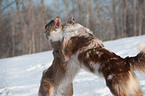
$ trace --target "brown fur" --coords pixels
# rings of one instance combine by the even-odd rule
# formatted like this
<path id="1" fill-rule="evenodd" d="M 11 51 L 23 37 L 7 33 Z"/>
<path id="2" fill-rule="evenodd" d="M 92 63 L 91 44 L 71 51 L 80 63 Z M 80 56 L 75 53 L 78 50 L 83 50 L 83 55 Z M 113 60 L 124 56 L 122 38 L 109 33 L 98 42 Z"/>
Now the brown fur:
<path id="1" fill-rule="evenodd" d="M 60 93 L 57 93 L 59 89 L 58 88 L 61 83 L 64 79 L 64 77 L 67 77 L 66 70 L 67 72 L 66 64 L 68 63 L 64 62 L 63 55 L 61 51 L 61 42 L 59 41 L 54 42 L 50 41 L 51 45 L 51 46 L 53 49 L 53 53 L 54 59 L 52 64 L 48 69 L 44 70 L 43 75 L 41 80 L 41 84 L 39 90 L 39 96 L 54 96 Z M 57 19 L 51 21 L 51 22 L 47 24 L 45 28 L 46 30 L 46 36 L 47 38 L 49 34 L 50 36 L 50 32 L 54 32 L 52 31 L 57 29 L 55 28 L 60 28 L 61 26 L 61 24 L 59 18 L 55 18 Z M 64 92 L 61 93 L 61 95 L 66 96 L 72 96 L 73 94 L 73 84 L 71 83 L 66 86 L 63 86 L 68 88 L 65 88 Z"/>
<path id="2" fill-rule="evenodd" d="M 139 82 L 136 77 L 134 73 L 134 70 L 138 70 L 144 72 L 145 68 L 145 53 L 141 52 L 136 56 L 134 57 L 130 57 L 122 58 L 114 53 L 104 48 L 103 44 L 100 45 L 96 43 L 98 46 L 94 46 L 87 48 L 87 46 L 90 46 L 94 39 L 96 39 L 93 35 L 89 33 L 84 35 L 81 31 L 79 35 L 77 35 L 77 32 L 75 36 L 71 36 L 69 40 L 65 41 L 65 38 L 64 40 L 63 50 L 64 54 L 68 60 L 75 56 L 77 56 L 77 58 L 79 61 L 81 66 L 85 66 L 81 68 L 83 68 L 87 69 L 92 73 L 97 74 L 94 72 L 98 71 L 99 74 L 102 74 L 106 81 L 106 84 L 109 88 L 113 95 L 118 96 L 143 96 Z M 68 26 L 68 23 L 66 27 L 64 24 L 64 28 L 68 27 L 68 31 L 69 27 L 72 28 L 73 25 L 74 27 L 74 24 Z M 74 28 L 75 30 L 70 29 L 73 32 L 78 31 L 79 33 L 79 28 L 77 29 Z M 99 65 L 98 70 L 95 69 L 97 69 L 95 65 Z M 65 33 L 66 31 L 65 29 L 64 29 L 63 30 Z"/>
<path id="3" fill-rule="evenodd" d="M 57 89 L 54 89 L 58 87 L 56 86 L 59 86 L 61 82 L 64 78 L 66 74 L 65 74 L 67 69 L 66 67 L 66 63 L 64 61 L 62 57 L 63 57 L 60 51 L 61 50 L 55 50 L 53 51 L 54 59 L 52 64 L 48 69 L 44 70 L 42 78 L 40 87 L 39 92 L 39 96 L 52 96 L 49 94 L 52 94 L 52 90 L 53 91 L 55 95 L 55 90 Z M 62 93 L 65 94 L 65 96 L 72 96 L 73 92 L 73 87 L 72 82 L 69 86 L 68 84 L 68 87 L 66 91 L 67 92 Z M 61 43 L 57 42 L 58 45 Z M 56 42 L 55 43 L 56 45 Z"/>
<path id="4" fill-rule="evenodd" d="M 62 46 L 60 49 L 62 53 L 60 54 L 64 55 L 60 57 L 63 57 L 56 60 L 56 61 L 60 59 L 67 62 L 71 61 L 78 61 L 79 63 L 75 65 L 76 68 L 79 67 L 86 69 L 92 73 L 101 75 L 105 78 L 106 82 L 106 84 L 109 88 L 113 95 L 118 96 L 143 96 L 143 94 L 141 90 L 141 88 L 134 72 L 134 70 L 138 70 L 144 72 L 145 72 L 145 54 L 144 52 L 140 52 L 137 56 L 133 57 L 130 57 L 122 58 L 114 53 L 107 50 L 101 42 L 86 28 L 82 26 L 81 27 L 71 19 L 71 21 L 66 24 L 64 24 L 61 30 L 64 32 L 63 35 L 62 40 L 63 40 L 60 45 L 53 41 L 54 45 L 58 46 L 56 45 Z M 55 76 L 51 69 L 54 70 L 60 70 L 59 72 L 66 73 L 66 69 L 67 69 L 65 65 L 69 65 L 67 64 L 62 63 L 63 66 L 60 66 L 60 68 L 50 68 L 48 74 L 44 72 L 48 76 L 46 77 L 51 76 L 48 78 L 55 78 L 52 76 Z M 49 84 L 50 80 L 51 81 L 55 82 L 56 78 L 54 79 L 48 80 L 47 84 L 46 84 L 48 89 L 50 89 L 46 91 L 49 93 L 51 89 L 51 84 L 54 86 L 53 84 L 57 84 L 59 81 L 58 79 L 57 82 L 53 83 Z M 66 76 L 61 74 L 63 76 L 58 78 L 62 78 Z M 57 66 L 58 63 L 57 62 L 55 66 Z M 75 70 L 69 70 L 70 72 Z M 55 74 L 59 74 L 58 76 L 60 76 L 60 73 Z M 43 84 L 45 85 L 45 80 Z M 71 66 L 71 62 L 69 63 Z M 59 58 L 58 54 L 56 57 L 58 56 Z M 69 39 L 67 38 L 70 37 Z M 54 61 L 55 63 L 55 58 Z M 72 65 L 74 64 L 73 62 Z M 41 86 L 40 89 L 41 91 Z"/>
<path id="5" fill-rule="evenodd" d="M 94 73 L 95 72 L 95 68 L 92 66 L 90 66 L 90 62 L 93 62 L 94 66 L 96 64 L 100 64 L 99 73 L 103 73 L 103 75 L 106 81 L 107 86 L 109 87 L 111 92 L 116 96 L 125 96 L 132 95 L 124 92 L 126 89 L 125 85 L 127 85 L 127 81 L 130 79 L 128 74 L 129 74 L 130 71 L 132 76 L 133 74 L 134 79 L 138 82 L 138 81 L 134 73 L 133 71 L 132 73 L 132 69 L 145 69 L 145 67 L 144 68 L 140 68 L 140 65 L 141 65 L 145 66 L 142 64 L 139 64 L 145 62 L 144 54 L 140 53 L 135 57 L 128 58 L 130 57 L 124 58 L 124 59 L 119 56 L 118 56 L 114 53 L 109 51 L 103 47 L 98 47 L 89 49 L 86 51 L 79 50 L 81 49 L 81 48 L 86 46 L 88 44 L 89 40 L 85 43 L 86 45 L 80 43 L 80 44 L 78 47 L 77 45 L 81 40 L 85 40 L 81 38 L 83 37 L 78 37 L 77 41 L 74 40 L 75 37 L 73 37 L 70 42 L 75 42 L 69 45 L 71 46 L 67 45 L 67 46 L 65 49 L 65 54 L 69 56 L 70 58 L 69 54 L 67 54 L 68 52 L 73 53 L 72 55 L 76 53 L 77 52 L 79 52 L 78 59 L 82 65 L 83 64 L 90 72 Z M 135 91 L 137 92 L 131 96 L 143 96 L 142 91 L 141 93 L 141 88 L 139 88 Z M 109 75 L 115 75 L 111 78 L 113 79 L 107 79 Z M 114 86 L 118 86 L 117 88 Z M 136 66 L 137 64 L 137 68 Z M 140 56 L 141 55 L 143 56 Z M 123 91 L 120 91 L 121 90 Z M 139 94 L 141 95 L 138 95 Z"/>

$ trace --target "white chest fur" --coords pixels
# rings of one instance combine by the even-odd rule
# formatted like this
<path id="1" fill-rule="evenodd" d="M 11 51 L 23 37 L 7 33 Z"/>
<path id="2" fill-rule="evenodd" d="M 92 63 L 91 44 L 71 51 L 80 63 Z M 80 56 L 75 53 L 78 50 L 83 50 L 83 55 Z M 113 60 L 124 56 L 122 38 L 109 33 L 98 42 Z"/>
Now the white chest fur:
<path id="1" fill-rule="evenodd" d="M 54 42 L 57 41 L 61 41 L 62 39 L 62 33 L 61 29 L 57 29 L 57 31 L 55 31 L 51 32 L 49 38 L 48 36 L 49 40 L 50 40 Z"/>
<path id="2" fill-rule="evenodd" d="M 66 91 L 73 81 L 75 77 L 80 70 L 80 66 L 78 60 L 77 61 L 76 56 L 72 56 L 72 59 L 71 57 L 70 61 L 67 62 L 66 73 L 64 74 L 66 74 L 64 78 L 62 80 L 58 86 L 56 86 L 56 89 L 55 87 L 52 93 L 52 96 L 66 96 Z"/>

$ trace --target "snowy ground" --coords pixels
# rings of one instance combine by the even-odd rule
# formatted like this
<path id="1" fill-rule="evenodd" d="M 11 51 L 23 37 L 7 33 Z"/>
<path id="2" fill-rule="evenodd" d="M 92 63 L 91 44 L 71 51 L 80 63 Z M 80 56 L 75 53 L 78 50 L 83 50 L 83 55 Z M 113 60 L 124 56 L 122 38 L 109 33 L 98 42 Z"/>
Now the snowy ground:
<path id="1" fill-rule="evenodd" d="M 37 96 L 37 94 L 39 87 L 41 76 L 42 71 L 47 68 L 52 64 L 53 57 L 52 55 L 52 51 L 48 51 L 46 52 L 38 53 L 30 55 L 26 55 L 15 57 L 3 59 L 0 59 L 0 96 Z M 83 70 L 81 70 L 81 71 L 76 77 L 73 83 L 74 85 L 74 96 L 112 96 L 108 88 L 106 87 L 104 79 L 102 79 Z M 125 38 L 111 41 L 103 42 L 106 47 L 110 50 L 123 57 L 130 56 L 134 56 L 139 52 L 136 46 L 137 46 L 137 44 L 141 42 L 145 42 L 145 35 L 142 36 Z M 145 93 L 145 74 L 143 73 L 137 73 L 137 78 L 138 76 L 144 95 Z"/>

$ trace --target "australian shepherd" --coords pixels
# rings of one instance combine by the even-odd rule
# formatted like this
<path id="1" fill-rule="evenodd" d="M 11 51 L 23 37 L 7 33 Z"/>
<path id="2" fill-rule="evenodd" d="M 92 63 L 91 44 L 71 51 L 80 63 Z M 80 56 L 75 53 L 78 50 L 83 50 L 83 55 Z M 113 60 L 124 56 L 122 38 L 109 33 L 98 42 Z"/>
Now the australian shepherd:
<path id="1" fill-rule="evenodd" d="M 54 59 L 52 65 L 47 69 L 43 71 L 43 75 L 42 77 L 40 86 L 39 91 L 39 96 L 72 96 L 73 94 L 73 85 L 72 83 L 74 76 L 73 77 L 71 71 L 71 66 L 67 66 L 67 62 L 64 61 L 63 57 L 64 57 L 61 50 L 62 43 L 61 43 L 60 39 L 62 35 L 61 28 L 62 27 L 60 21 L 59 17 L 58 16 L 55 20 L 51 20 L 45 27 L 45 32 L 48 40 L 50 44 L 53 49 L 53 53 Z M 54 37 L 52 37 L 48 38 L 50 34 L 50 37 L 53 33 L 53 36 L 59 36 L 59 37 L 54 39 Z M 70 62 L 73 63 L 73 61 Z"/>
<path id="2" fill-rule="evenodd" d="M 104 77 L 106 84 L 114 96 L 143 96 L 139 82 L 134 72 L 135 71 L 145 72 L 145 44 L 143 43 L 139 44 L 139 47 L 140 51 L 136 56 L 123 58 L 110 51 L 106 49 L 100 40 L 96 38 L 92 32 L 87 28 L 78 23 L 75 23 L 74 19 L 72 17 L 71 20 L 58 29 L 46 34 L 47 38 L 52 41 L 57 41 L 61 42 L 61 54 L 63 54 L 63 59 L 68 69 L 71 74 L 71 76 L 67 78 L 73 77 L 77 74 L 80 69 L 82 68 L 98 76 Z M 59 28 L 59 23 L 57 23 L 57 24 Z M 63 81 L 62 84 L 66 84 Z M 73 80 L 72 78 L 69 80 Z"/>

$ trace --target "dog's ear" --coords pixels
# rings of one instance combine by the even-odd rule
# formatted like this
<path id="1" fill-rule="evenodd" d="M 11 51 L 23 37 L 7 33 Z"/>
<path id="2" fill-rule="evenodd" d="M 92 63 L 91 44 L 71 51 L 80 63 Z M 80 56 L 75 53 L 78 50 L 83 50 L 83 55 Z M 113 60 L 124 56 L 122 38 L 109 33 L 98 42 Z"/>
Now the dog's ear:
<path id="1" fill-rule="evenodd" d="M 73 17 L 72 17 L 66 22 L 70 24 L 75 24 L 76 23 Z"/>
<path id="2" fill-rule="evenodd" d="M 59 28 L 58 29 L 63 25 L 61 25 L 61 21 L 59 17 L 56 17 L 55 20 L 55 28 Z"/>
<path id="3" fill-rule="evenodd" d="M 74 25 L 75 21 L 75 20 L 72 16 L 71 18 L 71 21 Z"/>
<path id="4" fill-rule="evenodd" d="M 50 29 L 50 27 L 54 26 L 55 23 L 54 20 L 51 20 L 46 26 L 45 24 L 45 29 L 49 29 L 48 28 Z"/>

